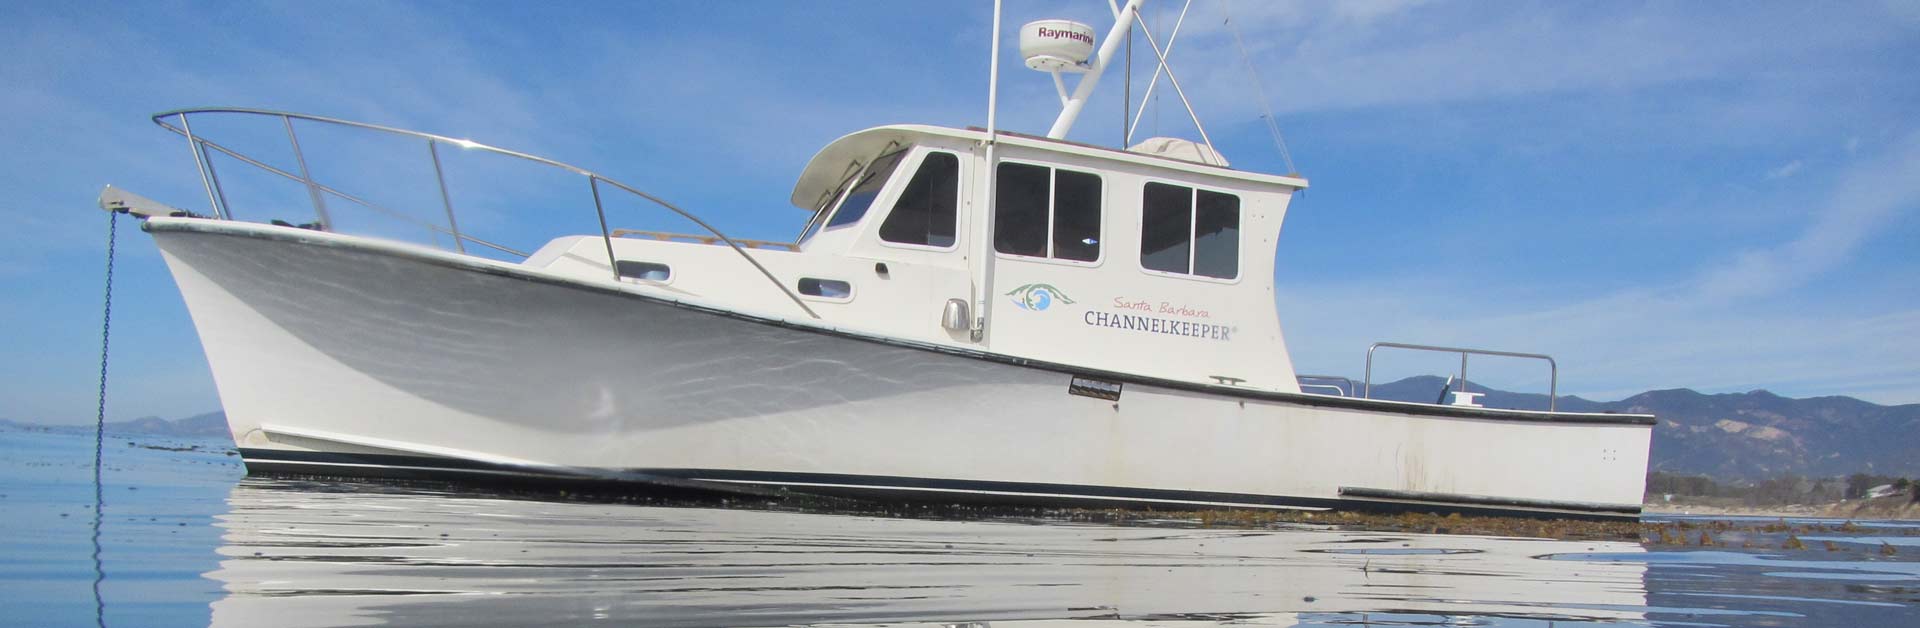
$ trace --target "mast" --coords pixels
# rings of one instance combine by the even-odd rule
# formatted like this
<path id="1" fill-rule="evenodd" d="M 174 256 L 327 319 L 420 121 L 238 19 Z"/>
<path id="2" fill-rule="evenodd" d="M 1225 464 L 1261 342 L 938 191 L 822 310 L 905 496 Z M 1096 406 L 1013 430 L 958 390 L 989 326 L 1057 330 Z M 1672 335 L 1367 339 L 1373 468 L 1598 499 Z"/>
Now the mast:
<path id="1" fill-rule="evenodd" d="M 1107 65 L 1116 54 L 1124 37 L 1138 13 L 1138 8 L 1144 0 L 1128 0 L 1125 6 L 1116 11 L 1114 24 L 1101 44 L 1094 62 L 1086 75 L 1082 77 L 1071 97 L 1064 103 L 1060 114 L 1046 136 L 1052 139 L 1063 139 L 1070 130 L 1097 84 L 1100 77 Z"/>

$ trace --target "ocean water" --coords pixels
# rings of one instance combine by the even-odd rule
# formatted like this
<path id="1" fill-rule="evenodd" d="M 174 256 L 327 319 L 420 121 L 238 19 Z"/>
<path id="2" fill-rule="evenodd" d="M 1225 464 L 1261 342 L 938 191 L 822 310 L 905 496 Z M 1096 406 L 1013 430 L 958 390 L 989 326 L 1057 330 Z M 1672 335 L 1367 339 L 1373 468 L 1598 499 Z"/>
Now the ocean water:
<path id="1" fill-rule="evenodd" d="M 1740 534 L 1722 535 L 1723 547 L 1681 547 L 1623 542 L 1370 532 L 1291 523 L 1251 529 L 1207 527 L 1198 520 L 1149 518 L 1115 526 L 1044 515 L 877 516 L 710 502 L 638 505 L 513 498 L 477 491 L 247 478 L 226 441 L 107 439 L 99 570 L 93 559 L 92 433 L 0 429 L 0 540 L 7 556 L 0 570 L 0 625 L 222 626 L 527 625 L 789 626 L 793 625 L 1132 626 L 1920 626 L 1920 526 L 1879 521 L 1802 538 L 1809 550 L 1739 549 Z"/>

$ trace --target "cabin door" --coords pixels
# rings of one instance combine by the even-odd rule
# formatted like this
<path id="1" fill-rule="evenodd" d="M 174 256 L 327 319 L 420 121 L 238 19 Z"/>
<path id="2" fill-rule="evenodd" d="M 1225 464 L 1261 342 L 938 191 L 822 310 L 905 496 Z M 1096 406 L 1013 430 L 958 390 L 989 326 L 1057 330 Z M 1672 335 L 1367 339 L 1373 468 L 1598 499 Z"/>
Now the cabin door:
<path id="1" fill-rule="evenodd" d="M 1106 183 L 1100 174 L 1075 168 L 1007 159 L 994 165 L 995 187 L 986 211 L 993 211 L 993 227 L 990 241 L 994 267 L 988 342 L 995 352 L 1057 360 L 1076 358 L 1097 350 L 1082 320 L 1087 308 L 1106 296 L 1099 277 L 1108 252 L 1106 234 L 1111 228 L 1105 217 Z"/>

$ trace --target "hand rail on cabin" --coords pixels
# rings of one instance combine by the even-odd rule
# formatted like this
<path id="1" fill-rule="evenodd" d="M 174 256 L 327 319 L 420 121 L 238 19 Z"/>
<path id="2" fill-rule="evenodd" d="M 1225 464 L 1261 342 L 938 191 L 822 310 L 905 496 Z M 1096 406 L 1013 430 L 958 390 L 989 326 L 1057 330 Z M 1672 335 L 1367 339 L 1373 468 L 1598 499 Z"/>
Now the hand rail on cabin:
<path id="1" fill-rule="evenodd" d="M 1306 389 L 1327 389 L 1333 391 L 1333 396 L 1347 397 L 1346 391 L 1338 386 L 1331 384 L 1301 384 L 1297 385 L 1302 389 L 1302 392 L 1307 392 Z M 1320 393 L 1307 393 L 1309 394 L 1322 394 Z"/>
<path id="2" fill-rule="evenodd" d="M 1302 388 L 1330 388 L 1338 392 L 1338 396 L 1350 397 L 1357 388 L 1354 381 L 1347 377 L 1341 376 L 1305 374 L 1296 374 L 1296 380 L 1313 380 L 1336 381 L 1344 382 L 1347 387 L 1343 389 L 1335 384 L 1313 384 L 1303 383 L 1297 384 Z"/>
<path id="3" fill-rule="evenodd" d="M 1545 360 L 1550 368 L 1549 413 L 1557 410 L 1557 362 L 1550 356 L 1542 354 L 1511 352 L 1492 350 L 1385 342 L 1375 342 L 1367 351 L 1364 398 L 1371 398 L 1371 378 L 1373 358 L 1375 350 L 1381 347 L 1434 352 L 1459 353 L 1461 357 L 1461 366 L 1458 378 L 1463 391 L 1466 386 L 1467 363 L 1469 354 Z"/>
<path id="4" fill-rule="evenodd" d="M 233 219 L 207 150 L 211 149 L 268 172 L 304 184 L 314 204 L 318 227 L 330 231 L 332 223 L 323 195 L 329 194 L 400 220 L 452 238 L 457 250 L 464 254 L 467 241 L 525 259 L 528 254 L 460 232 L 438 157 L 438 145 L 444 143 L 525 160 L 588 177 L 611 266 L 616 266 L 612 248 L 613 231 L 608 228 L 599 190 L 601 184 L 612 186 L 653 203 L 695 223 L 735 251 L 806 314 L 816 320 L 820 317 L 740 244 L 700 218 L 670 202 L 584 168 L 530 154 L 434 134 L 341 119 L 265 109 L 223 107 L 182 109 L 155 113 L 151 118 L 157 125 L 187 138 L 217 219 Z M 439 184 L 442 203 L 448 219 L 447 228 L 408 217 L 401 213 L 320 183 L 312 178 L 292 123 L 296 120 L 348 127 L 426 140 Z M 189 127 L 189 114 L 234 114 L 278 117 L 285 127 L 301 173 L 291 173 L 194 134 Z M 618 268 L 610 268 L 618 282 Z M 168 118 L 179 120 L 177 127 Z"/>
<path id="5" fill-rule="evenodd" d="M 720 243 L 719 239 L 712 236 L 643 230 L 617 228 L 611 230 L 611 235 L 616 238 L 625 237 L 642 237 L 662 241 L 688 241 L 710 245 Z M 799 246 L 793 243 L 739 238 L 734 241 L 742 246 L 755 249 L 771 249 L 795 252 L 799 251 Z"/>

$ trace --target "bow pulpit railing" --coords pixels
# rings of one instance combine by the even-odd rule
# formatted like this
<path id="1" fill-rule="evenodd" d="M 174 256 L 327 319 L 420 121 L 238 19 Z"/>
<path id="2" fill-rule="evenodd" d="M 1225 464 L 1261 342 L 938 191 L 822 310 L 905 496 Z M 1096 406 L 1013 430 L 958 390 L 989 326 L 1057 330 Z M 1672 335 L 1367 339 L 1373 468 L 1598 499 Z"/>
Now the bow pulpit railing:
<path id="1" fill-rule="evenodd" d="M 313 208 L 314 222 L 302 226 L 327 231 L 335 230 L 334 202 L 341 201 L 450 239 L 454 251 L 467 255 L 469 244 L 524 259 L 530 254 L 498 242 L 480 238 L 461 229 L 441 157 L 441 146 L 500 155 L 585 177 L 614 280 L 620 281 L 612 243 L 619 231 L 609 227 L 603 188 L 622 191 L 688 220 L 734 251 L 810 317 L 820 318 L 741 244 L 698 216 L 656 196 L 584 168 L 522 152 L 492 146 L 468 140 L 386 126 L 290 112 L 244 108 L 198 108 L 162 112 L 152 116 L 154 123 L 187 139 L 214 217 L 223 220 L 237 220 L 211 156 L 216 153 L 304 186 Z M 303 149 L 295 123 L 341 127 L 421 141 L 424 155 L 431 163 L 444 224 L 421 219 L 373 200 L 369 194 L 356 194 L 316 179 Z M 292 171 L 207 137 L 205 133 L 195 134 L 192 121 L 215 115 L 255 116 L 278 119 L 294 158 Z"/>

